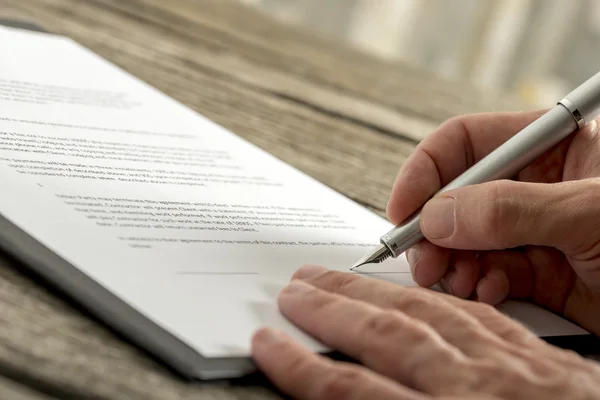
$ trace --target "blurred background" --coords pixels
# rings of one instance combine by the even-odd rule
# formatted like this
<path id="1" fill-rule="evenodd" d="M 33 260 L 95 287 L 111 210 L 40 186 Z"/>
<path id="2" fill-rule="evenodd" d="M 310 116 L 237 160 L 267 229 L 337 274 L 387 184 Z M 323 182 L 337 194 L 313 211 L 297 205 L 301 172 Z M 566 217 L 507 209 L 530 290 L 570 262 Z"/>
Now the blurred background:
<path id="1" fill-rule="evenodd" d="M 600 0 L 238 0 L 256 7 L 284 22 L 298 25 L 330 40 L 338 41 L 386 59 L 399 61 L 434 72 L 450 80 L 467 80 L 480 89 L 515 95 L 533 106 L 545 107 L 555 104 L 557 99 L 600 69 Z"/>

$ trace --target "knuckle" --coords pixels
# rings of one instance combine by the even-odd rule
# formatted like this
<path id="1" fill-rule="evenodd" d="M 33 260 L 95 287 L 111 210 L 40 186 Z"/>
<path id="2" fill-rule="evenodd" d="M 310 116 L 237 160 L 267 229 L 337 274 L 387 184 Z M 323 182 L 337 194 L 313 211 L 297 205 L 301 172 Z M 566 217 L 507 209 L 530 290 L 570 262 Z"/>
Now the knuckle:
<path id="1" fill-rule="evenodd" d="M 518 224 L 519 216 L 518 210 L 515 206 L 514 199 L 508 182 L 502 181 L 496 181 L 491 184 L 488 193 L 490 201 L 484 202 L 478 202 L 482 207 L 479 214 L 479 221 L 482 236 L 488 239 L 491 246 L 495 248 L 499 247 L 503 248 L 507 246 L 504 240 L 506 236 L 504 232 L 510 232 Z"/>
<path id="2" fill-rule="evenodd" d="M 319 312 L 329 307 L 334 306 L 339 303 L 339 299 L 331 296 L 326 296 L 320 295 L 322 296 L 316 296 L 310 301 L 312 312 Z"/>
<path id="3" fill-rule="evenodd" d="M 324 375 L 323 379 L 314 398 L 319 399 L 341 399 L 348 398 L 351 393 L 360 385 L 364 377 L 363 371 L 353 366 L 342 365 L 333 368 L 330 373 Z"/>
<path id="4" fill-rule="evenodd" d="M 454 393 L 453 389 L 457 384 L 465 381 L 469 376 L 471 372 L 470 368 L 471 358 L 463 354 L 461 350 L 455 347 L 446 345 L 439 341 L 426 342 L 410 345 L 413 350 L 403 361 L 403 367 L 410 386 L 419 386 L 431 391 L 431 394 L 438 395 L 442 394 L 449 395 Z M 432 383 L 432 376 L 436 378 L 434 383 Z"/>
<path id="5" fill-rule="evenodd" d="M 391 310 L 380 310 L 382 311 L 373 312 L 364 322 L 362 328 L 364 337 L 374 337 L 378 338 L 383 337 L 387 337 L 397 332 L 401 327 L 403 325 L 399 319 L 397 313 Z"/>
<path id="6" fill-rule="evenodd" d="M 418 347 L 422 345 L 428 345 L 435 342 L 435 338 L 436 334 L 434 329 L 431 328 L 428 324 L 420 320 L 411 321 L 411 323 L 403 328 L 409 330 L 408 340 L 410 341 L 413 346 Z"/>
<path id="7" fill-rule="evenodd" d="M 428 289 L 418 288 L 408 288 L 405 293 L 401 293 L 391 300 L 391 305 L 393 309 L 400 310 L 408 313 L 420 311 L 426 308 L 436 306 L 439 302 L 434 300 L 430 294 L 425 291 Z"/>
<path id="8" fill-rule="evenodd" d="M 479 319 L 461 310 L 454 310 L 446 313 L 447 316 L 440 318 L 440 321 L 435 323 L 435 328 L 442 336 L 447 335 L 453 335 L 458 337 L 462 340 L 465 338 L 474 339 L 478 339 L 483 335 L 482 326 Z"/>
<path id="9" fill-rule="evenodd" d="M 320 277 L 318 281 L 322 282 L 327 289 L 334 292 L 341 293 L 345 292 L 349 285 L 356 281 L 359 277 L 352 274 L 340 272 L 341 271 L 328 271 Z"/>
<path id="10" fill-rule="evenodd" d="M 300 355 L 297 355 L 292 358 L 288 359 L 285 367 L 287 371 L 288 376 L 293 377 L 301 377 L 305 376 L 306 371 L 310 369 L 310 363 L 308 358 Z"/>
<path id="11" fill-rule="evenodd" d="M 485 359 L 475 360 L 470 367 L 471 372 L 469 375 L 471 378 L 468 384 L 469 389 L 476 392 L 492 394 L 497 394 L 497 388 L 493 388 L 489 386 L 496 386 L 495 382 L 501 382 L 506 380 L 506 374 L 507 370 L 503 365 L 499 365 L 495 360 Z M 477 371 L 477 374 L 472 372 Z M 497 385 L 501 387 L 502 385 Z"/>
<path id="12" fill-rule="evenodd" d="M 472 118 L 473 114 L 462 114 L 460 115 L 454 116 L 448 119 L 442 124 L 440 128 L 458 130 L 466 130 L 465 124 L 468 120 Z"/>
<path id="13" fill-rule="evenodd" d="M 476 309 L 478 314 L 483 317 L 491 317 L 496 315 L 499 314 L 498 310 L 492 305 L 487 303 L 479 302 L 473 304 Z"/>
<path id="14" fill-rule="evenodd" d="M 493 313 L 491 314 L 486 312 L 482 315 L 475 314 L 475 317 L 480 321 L 482 325 L 486 327 L 502 339 L 507 342 L 521 344 L 529 343 L 535 336 L 536 340 L 538 337 L 528 330 L 516 324 L 514 321 L 500 313 Z"/>
<path id="15" fill-rule="evenodd" d="M 478 301 L 474 301 L 468 304 L 468 308 L 465 309 L 466 312 L 471 315 L 478 320 L 492 321 L 493 320 L 499 323 L 504 323 L 504 321 L 511 321 L 511 319 L 498 310 L 496 307 L 490 304 Z"/>
<path id="16" fill-rule="evenodd" d="M 544 343 L 538 336 L 531 332 L 527 330 L 508 323 L 513 321 L 506 321 L 505 323 L 499 326 L 496 330 L 501 337 L 506 341 L 512 343 L 516 343 L 530 346 L 537 345 Z"/>
<path id="17" fill-rule="evenodd" d="M 552 362 L 538 363 L 529 361 L 526 356 L 520 355 L 519 360 L 530 368 L 531 374 L 522 374 L 518 368 L 508 368 L 506 364 L 490 359 L 476 360 L 473 364 L 471 378 L 465 387 L 469 392 L 484 393 L 502 398 L 532 398 L 546 398 L 550 397 L 569 398 L 573 397 L 564 392 L 566 388 L 570 395 L 574 393 L 572 385 L 565 385 L 568 380 L 572 384 L 572 375 L 567 372 L 564 366 L 558 366 Z"/>

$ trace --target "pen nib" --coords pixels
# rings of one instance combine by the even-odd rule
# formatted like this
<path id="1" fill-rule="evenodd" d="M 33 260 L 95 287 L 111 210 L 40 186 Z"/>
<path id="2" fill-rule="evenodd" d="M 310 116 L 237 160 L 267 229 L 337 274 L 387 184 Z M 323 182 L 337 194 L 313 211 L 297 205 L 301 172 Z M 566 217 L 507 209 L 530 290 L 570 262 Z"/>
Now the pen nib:
<path id="1" fill-rule="evenodd" d="M 387 247 L 383 245 L 379 245 L 374 251 L 368 254 L 359 260 L 352 266 L 350 270 L 354 270 L 360 266 L 371 263 L 379 263 L 392 256 L 392 254 Z"/>

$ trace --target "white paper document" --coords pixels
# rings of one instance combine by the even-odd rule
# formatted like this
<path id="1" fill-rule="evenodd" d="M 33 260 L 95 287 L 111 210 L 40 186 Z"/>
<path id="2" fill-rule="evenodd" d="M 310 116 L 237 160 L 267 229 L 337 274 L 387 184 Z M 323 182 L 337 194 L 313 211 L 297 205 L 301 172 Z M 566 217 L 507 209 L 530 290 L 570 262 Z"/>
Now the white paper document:
<path id="1" fill-rule="evenodd" d="M 248 356 L 251 334 L 262 325 L 278 326 L 315 350 L 323 348 L 289 324 L 277 311 L 276 296 L 295 270 L 303 264 L 318 264 L 344 272 L 378 242 L 378 238 L 392 227 L 390 223 L 164 95 L 67 38 L 0 27 L 0 214 L 164 329 L 206 357 Z M 541 335 L 585 334 L 583 330 L 536 307 L 523 308 L 511 303 L 521 320 Z M 361 268 L 406 285 L 414 285 L 404 257 Z"/>

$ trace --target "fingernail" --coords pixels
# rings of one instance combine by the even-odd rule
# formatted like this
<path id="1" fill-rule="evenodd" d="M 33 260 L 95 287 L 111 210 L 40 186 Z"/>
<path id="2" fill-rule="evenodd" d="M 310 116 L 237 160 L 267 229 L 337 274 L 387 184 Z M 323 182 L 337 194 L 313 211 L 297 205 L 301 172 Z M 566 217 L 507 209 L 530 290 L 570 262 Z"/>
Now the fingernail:
<path id="1" fill-rule="evenodd" d="M 452 271 L 442 278 L 441 282 L 440 282 L 442 286 L 449 294 L 454 295 L 453 291 L 452 290 L 452 284 L 454 279 L 456 275 L 456 271 Z"/>
<path id="2" fill-rule="evenodd" d="M 417 244 L 416 246 L 411 247 L 407 252 L 406 257 L 410 267 L 413 277 L 414 279 L 415 275 L 415 272 L 417 264 L 421 256 L 421 251 Z"/>
<path id="3" fill-rule="evenodd" d="M 479 302 L 482 297 L 482 290 L 483 284 L 486 280 L 488 278 L 484 277 L 478 283 L 475 290 L 475 296 L 477 299 Z M 484 295 L 486 294 L 484 293 L 483 293 Z"/>
<path id="4" fill-rule="evenodd" d="M 312 286 L 302 281 L 292 281 L 282 290 L 282 294 L 289 295 L 301 295 L 311 291 L 312 287 Z"/>
<path id="5" fill-rule="evenodd" d="M 423 233 L 428 237 L 434 239 L 441 239 L 449 237 L 453 234 L 455 221 L 455 199 L 451 197 L 443 197 L 430 200 L 423 208 L 421 216 Z"/>
<path id="6" fill-rule="evenodd" d="M 300 279 L 307 279 L 321 274 L 327 271 L 327 269 L 323 267 L 316 265 L 305 265 L 307 266 L 303 266 L 296 271 L 293 278 Z"/>
<path id="7" fill-rule="evenodd" d="M 280 343 L 285 341 L 285 337 L 283 333 L 279 331 L 272 328 L 266 327 L 258 331 L 254 337 L 254 345 L 263 347 L 264 346 L 269 346 Z"/>

